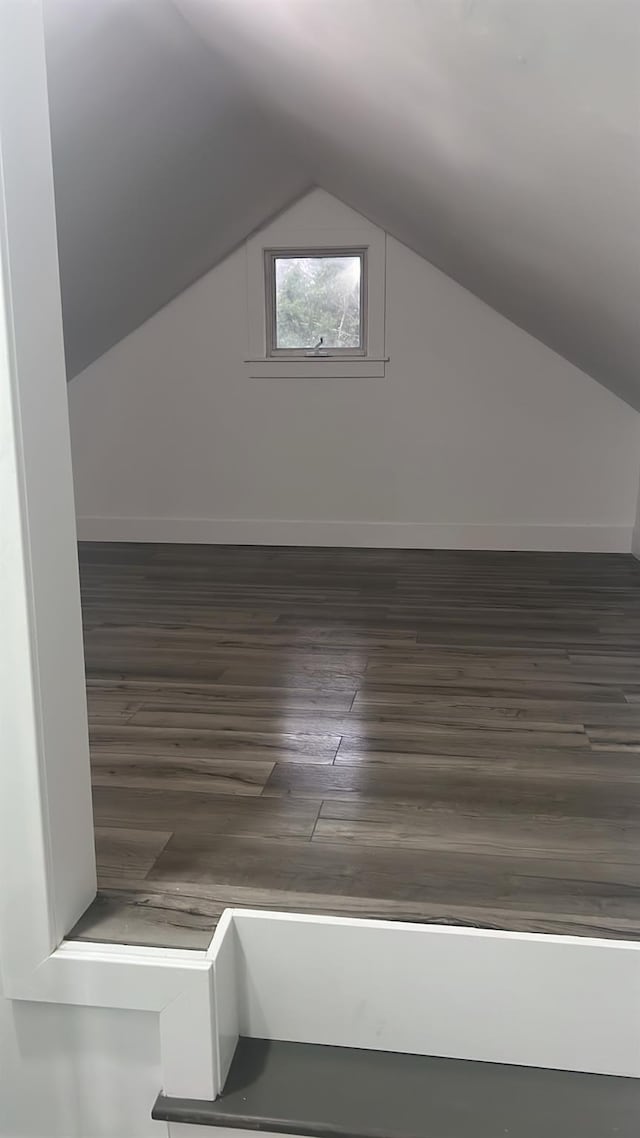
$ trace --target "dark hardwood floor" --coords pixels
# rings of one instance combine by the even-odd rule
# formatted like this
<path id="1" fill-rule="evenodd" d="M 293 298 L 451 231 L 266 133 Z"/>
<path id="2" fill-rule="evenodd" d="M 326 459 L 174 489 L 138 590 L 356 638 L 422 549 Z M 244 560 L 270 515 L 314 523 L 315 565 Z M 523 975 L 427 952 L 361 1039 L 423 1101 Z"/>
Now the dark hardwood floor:
<path id="1" fill-rule="evenodd" d="M 637 939 L 640 935 L 640 565 L 625 555 L 505 553 L 95 544 L 81 547 L 81 573 L 100 895 L 73 935 L 135 943 L 206 946 L 221 910 L 233 905 Z"/>

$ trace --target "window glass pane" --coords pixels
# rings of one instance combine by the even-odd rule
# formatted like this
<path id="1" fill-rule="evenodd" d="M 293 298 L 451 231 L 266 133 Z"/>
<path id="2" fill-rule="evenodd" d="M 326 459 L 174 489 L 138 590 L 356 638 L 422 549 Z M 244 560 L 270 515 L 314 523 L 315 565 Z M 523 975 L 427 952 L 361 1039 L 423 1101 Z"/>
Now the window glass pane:
<path id="1" fill-rule="evenodd" d="M 322 348 L 361 348 L 361 293 L 362 257 L 358 254 L 338 256 L 278 256 L 274 257 L 275 293 L 275 348 L 313 350 L 323 337 Z"/>

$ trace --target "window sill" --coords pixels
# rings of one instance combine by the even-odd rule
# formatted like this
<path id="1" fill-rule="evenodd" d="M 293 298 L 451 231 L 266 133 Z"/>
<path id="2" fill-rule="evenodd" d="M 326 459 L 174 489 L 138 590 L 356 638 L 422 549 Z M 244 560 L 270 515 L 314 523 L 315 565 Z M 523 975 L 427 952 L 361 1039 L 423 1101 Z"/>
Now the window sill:
<path id="1" fill-rule="evenodd" d="M 336 378 L 340 379 L 361 378 L 381 378 L 385 376 L 385 367 L 388 357 L 381 358 L 361 357 L 317 357 L 301 356 L 278 359 L 262 357 L 244 360 L 250 378 L 290 378 L 295 379 L 318 378 Z"/>

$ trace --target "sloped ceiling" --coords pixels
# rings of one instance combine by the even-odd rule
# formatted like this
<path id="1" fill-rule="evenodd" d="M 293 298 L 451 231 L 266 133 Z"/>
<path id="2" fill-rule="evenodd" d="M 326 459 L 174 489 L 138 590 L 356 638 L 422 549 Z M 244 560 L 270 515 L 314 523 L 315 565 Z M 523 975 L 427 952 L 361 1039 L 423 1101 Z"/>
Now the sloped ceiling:
<path id="1" fill-rule="evenodd" d="M 640 4 L 631 0 L 177 0 L 194 25 L 299 132 L 311 178 L 412 247 L 482 299 L 633 404 L 640 408 Z"/>
<path id="2" fill-rule="evenodd" d="M 68 376 L 72 377 L 213 266 L 265 219 L 299 196 L 310 184 L 278 124 L 265 113 L 245 83 L 236 78 L 229 64 L 207 46 L 168 0 L 45 0 L 48 75 L 62 297 Z"/>
<path id="3" fill-rule="evenodd" d="M 322 186 L 408 244 L 489 304 L 640 409 L 640 6 L 636 0 L 172 0 L 90 0 L 47 0 L 52 13 L 49 34 L 53 142 L 66 331 L 70 371 L 78 370 L 214 263 L 253 228 L 312 182 Z"/>

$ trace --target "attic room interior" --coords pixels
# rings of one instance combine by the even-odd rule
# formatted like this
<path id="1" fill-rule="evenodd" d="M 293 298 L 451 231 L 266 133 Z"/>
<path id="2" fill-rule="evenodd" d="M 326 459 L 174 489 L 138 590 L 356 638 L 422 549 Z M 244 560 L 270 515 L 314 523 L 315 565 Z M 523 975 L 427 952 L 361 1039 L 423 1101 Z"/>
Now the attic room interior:
<path id="1" fill-rule="evenodd" d="M 203 948 L 227 905 L 582 936 L 638 938 L 640 575 L 632 550 L 640 467 L 637 172 L 637 11 L 626 3 L 530 4 L 241 3 L 54 0 L 45 6 L 52 151 L 80 568 L 99 894 L 73 934 L 90 940 Z M 331 34 L 318 34 L 310 9 L 326 18 Z"/>
<path id="2" fill-rule="evenodd" d="M 187 948 L 204 947 L 228 905 L 611 938 L 639 937 L 640 569 L 631 552 L 639 482 L 637 57 L 637 11 L 625 3 L 546 6 L 421 3 L 261 3 L 54 0 L 46 5 L 50 122 L 81 581 L 99 893 L 75 937 Z M 318 35 L 310 11 L 327 19 L 332 34 Z"/>
<path id="3" fill-rule="evenodd" d="M 635 0 L 4 0 L 0 23 L 0 1138 L 199 1138 L 261 1132 L 319 1138 L 638 1138 L 640 1116 L 639 755 L 640 416 L 639 346 L 640 10 Z"/>

